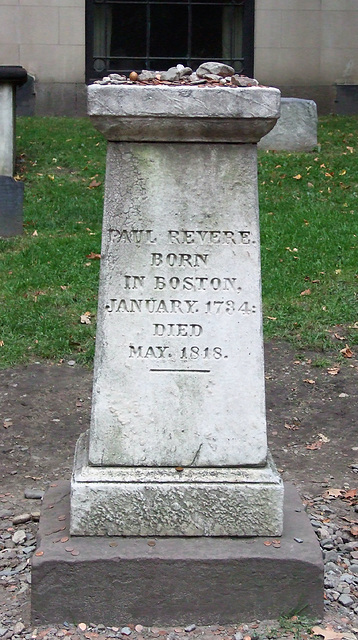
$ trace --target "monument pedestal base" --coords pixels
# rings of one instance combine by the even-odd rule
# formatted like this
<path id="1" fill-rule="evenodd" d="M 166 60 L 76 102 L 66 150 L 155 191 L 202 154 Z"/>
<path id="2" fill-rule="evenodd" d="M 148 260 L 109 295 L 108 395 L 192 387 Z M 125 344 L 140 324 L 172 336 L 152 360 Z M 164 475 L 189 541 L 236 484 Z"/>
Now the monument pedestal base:
<path id="1" fill-rule="evenodd" d="M 16 180 L 10 176 L 0 175 L 0 237 L 11 237 L 17 235 L 21 235 L 23 232 L 23 207 L 24 183 Z"/>
<path id="2" fill-rule="evenodd" d="M 284 528 L 279 547 L 265 544 L 266 538 L 177 538 L 71 537 L 69 531 L 69 483 L 59 483 L 57 487 L 51 487 L 45 496 L 39 529 L 38 548 L 44 554 L 33 557 L 32 580 L 32 618 L 35 625 L 61 623 L 65 621 L 88 621 L 110 625 L 140 623 L 148 626 L 188 624 L 194 620 L 197 625 L 225 624 L 260 619 L 275 619 L 292 611 L 298 611 L 312 618 L 322 617 L 323 613 L 323 564 L 318 542 L 296 491 L 291 485 L 285 485 Z"/>
<path id="3" fill-rule="evenodd" d="M 133 467 L 97 467 L 88 465 L 88 438 L 86 433 L 79 438 L 76 450 L 74 472 L 71 485 L 71 535 L 155 536 L 276 536 L 282 534 L 283 483 L 270 456 L 265 467 L 212 468 L 204 467 L 179 468 Z"/>

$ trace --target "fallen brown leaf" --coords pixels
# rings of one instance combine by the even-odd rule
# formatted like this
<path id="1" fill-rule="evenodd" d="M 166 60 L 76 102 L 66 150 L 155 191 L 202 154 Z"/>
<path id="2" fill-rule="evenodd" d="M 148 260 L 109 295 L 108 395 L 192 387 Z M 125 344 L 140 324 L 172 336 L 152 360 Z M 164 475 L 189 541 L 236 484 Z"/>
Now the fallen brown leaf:
<path id="1" fill-rule="evenodd" d="M 313 385 L 315 384 L 315 380 L 311 379 L 304 379 L 303 382 Z"/>
<path id="2" fill-rule="evenodd" d="M 347 343 L 345 347 L 346 348 L 341 349 L 340 352 L 346 358 L 350 358 L 354 355 L 352 351 L 349 347 Z"/>
<path id="3" fill-rule="evenodd" d="M 94 179 L 93 179 L 88 186 L 89 189 L 98 187 L 102 184 L 101 181 L 97 181 Z"/>
<path id="4" fill-rule="evenodd" d="M 87 325 L 91 324 L 91 313 L 87 311 L 88 312 L 86 312 L 80 316 L 80 323 L 83 324 L 87 324 Z"/>
<path id="5" fill-rule="evenodd" d="M 327 369 L 328 374 L 336 376 L 340 371 L 340 367 L 338 366 L 334 366 L 336 367 L 331 367 Z"/>
<path id="6" fill-rule="evenodd" d="M 299 428 L 298 426 L 293 424 L 294 425 L 291 425 L 287 423 L 285 423 L 284 426 L 286 429 L 291 430 L 298 430 Z"/>
<path id="7" fill-rule="evenodd" d="M 342 493 L 342 489 L 328 488 L 322 495 L 323 498 L 336 498 L 340 497 Z"/>
<path id="8" fill-rule="evenodd" d="M 307 295 L 311 295 L 311 290 L 309 289 L 307 289 L 303 291 L 299 294 L 302 296 Z"/>
<path id="9" fill-rule="evenodd" d="M 358 490 L 356 489 L 350 489 L 343 495 L 343 499 L 347 499 L 354 498 L 357 496 Z"/>
<path id="10" fill-rule="evenodd" d="M 344 633 L 342 633 L 335 631 L 331 625 L 329 625 L 325 628 L 323 628 L 318 626 L 312 627 L 312 632 L 314 635 L 318 635 L 323 636 L 324 640 L 342 640 L 343 637 L 344 639 Z"/>
<path id="11" fill-rule="evenodd" d="M 313 444 L 306 445 L 306 449 L 309 450 L 318 450 L 322 447 L 322 443 L 323 444 L 321 440 L 318 440 L 312 443 Z"/>
<path id="12" fill-rule="evenodd" d="M 86 258 L 91 259 L 99 259 L 101 258 L 101 254 L 96 253 L 92 252 L 90 254 L 86 255 Z"/>

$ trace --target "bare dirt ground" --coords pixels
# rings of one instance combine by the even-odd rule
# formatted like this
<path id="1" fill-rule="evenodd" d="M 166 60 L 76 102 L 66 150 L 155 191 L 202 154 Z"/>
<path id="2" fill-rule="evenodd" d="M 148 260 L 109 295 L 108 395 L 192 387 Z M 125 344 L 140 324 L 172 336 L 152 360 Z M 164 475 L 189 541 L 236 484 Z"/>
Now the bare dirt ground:
<path id="1" fill-rule="evenodd" d="M 16 572 L 19 560 L 15 560 L 17 544 L 12 542 L 12 536 L 19 528 L 27 532 L 25 565 L 33 550 L 37 516 L 23 524 L 13 524 L 13 517 L 39 511 L 39 500 L 25 499 L 25 489 L 46 490 L 50 483 L 70 477 L 76 440 L 89 426 L 91 401 L 92 372 L 75 365 L 42 362 L 0 371 L 0 533 L 10 561 L 0 563 L 0 605 L 4 613 L 0 620 L 0 638 L 48 638 L 71 635 L 76 639 L 89 638 L 126 637 L 118 630 L 112 631 L 97 629 L 88 631 L 68 628 L 33 630 L 30 621 L 30 578 L 26 576 L 26 566 Z M 285 480 L 293 481 L 307 506 L 323 523 L 334 523 L 343 545 L 349 543 L 358 559 L 357 493 L 358 477 L 358 442 L 357 433 L 358 397 L 357 383 L 358 361 L 354 355 L 339 365 L 314 366 L 322 355 L 305 352 L 299 357 L 289 345 L 273 342 L 266 344 L 266 382 L 268 431 L 269 445 L 277 465 Z M 327 614 L 320 627 L 327 629 L 333 624 L 337 637 L 351 639 L 357 636 L 358 588 L 353 585 L 350 592 L 354 602 L 345 607 L 337 599 L 327 598 Z M 237 633 L 251 638 L 268 636 L 261 620 L 254 627 L 239 621 L 235 629 L 227 628 L 181 631 L 183 635 L 230 638 Z M 157 632 L 141 630 L 139 634 L 132 628 L 132 638 L 156 636 Z M 291 637 L 303 637 L 290 629 L 279 633 Z M 180 634 L 173 630 L 159 630 L 158 635 Z"/>

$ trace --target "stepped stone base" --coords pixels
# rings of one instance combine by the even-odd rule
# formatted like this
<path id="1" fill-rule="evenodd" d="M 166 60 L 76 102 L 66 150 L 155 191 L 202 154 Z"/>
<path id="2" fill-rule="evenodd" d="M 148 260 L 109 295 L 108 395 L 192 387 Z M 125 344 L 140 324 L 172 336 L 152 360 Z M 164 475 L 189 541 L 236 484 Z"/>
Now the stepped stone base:
<path id="1" fill-rule="evenodd" d="M 139 623 L 149 626 L 187 624 L 194 620 L 197 625 L 226 624 L 259 619 L 274 619 L 296 610 L 312 618 L 320 618 L 323 614 L 323 565 L 319 545 L 295 488 L 285 484 L 284 528 L 279 547 L 265 546 L 266 538 L 179 538 L 71 537 L 69 531 L 69 483 L 58 483 L 58 487 L 51 487 L 45 496 L 39 529 L 38 548 L 44 554 L 33 557 L 32 580 L 32 617 L 34 625 L 63 623 L 63 621 L 90 621 L 97 624 L 116 625 Z"/>
<path id="2" fill-rule="evenodd" d="M 235 536 L 280 535 L 282 531 L 283 503 L 283 484 L 271 457 L 265 467 L 215 468 L 184 468 L 179 471 L 174 468 L 134 467 L 97 467 L 88 465 L 88 439 L 86 433 L 79 439 L 76 450 L 74 472 L 71 484 L 71 535 L 172 536 Z"/>

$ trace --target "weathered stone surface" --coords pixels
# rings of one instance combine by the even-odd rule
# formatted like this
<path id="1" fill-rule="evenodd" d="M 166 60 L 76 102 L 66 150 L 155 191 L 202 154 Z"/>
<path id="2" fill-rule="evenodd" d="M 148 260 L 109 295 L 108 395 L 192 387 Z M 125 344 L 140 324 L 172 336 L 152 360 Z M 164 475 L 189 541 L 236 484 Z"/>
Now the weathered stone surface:
<path id="1" fill-rule="evenodd" d="M 21 234 L 23 230 L 23 204 L 24 182 L 15 181 L 11 176 L 0 176 L 0 237 L 10 237 L 16 235 Z"/>
<path id="2" fill-rule="evenodd" d="M 69 485 L 61 482 L 58 487 L 51 487 L 45 497 L 39 529 L 38 548 L 44 555 L 33 556 L 32 583 L 32 616 L 34 625 L 60 623 L 66 620 L 90 620 L 96 623 L 120 626 L 140 620 L 145 625 L 186 625 L 192 620 L 198 625 L 237 623 L 241 620 L 273 619 L 303 608 L 308 617 L 315 618 L 323 616 L 323 571 L 321 554 L 317 540 L 294 487 L 285 484 L 284 530 L 278 547 L 264 544 L 265 538 L 161 538 L 157 539 L 137 538 L 71 537 L 68 528 L 58 533 L 58 516 L 67 515 L 61 523 L 69 523 Z M 298 536 L 304 541 L 298 545 L 293 539 Z M 73 548 L 76 555 L 67 552 L 65 548 Z M 67 539 L 63 544 L 59 538 Z"/>
<path id="3" fill-rule="evenodd" d="M 0 84 L 0 176 L 7 176 L 12 177 L 13 173 L 15 158 L 15 90 L 12 84 Z"/>
<path id="4" fill-rule="evenodd" d="M 12 178 L 15 160 L 15 96 L 16 86 L 21 86 L 25 84 L 27 79 L 27 72 L 23 67 L 15 65 L 0 65 L 0 176 L 8 176 Z"/>
<path id="5" fill-rule="evenodd" d="M 144 81 L 152 80 L 161 72 L 150 70 L 142 70 L 138 78 L 139 80 Z"/>
<path id="6" fill-rule="evenodd" d="M 176 67 L 172 67 L 167 70 L 168 71 L 162 72 L 160 73 L 161 80 L 165 80 L 171 82 L 173 82 L 180 79 L 180 70 Z"/>
<path id="7" fill-rule="evenodd" d="M 221 77 L 232 76 L 235 72 L 234 68 L 230 66 L 223 63 L 215 62 L 205 62 L 199 66 L 196 72 L 199 77 L 205 77 L 209 74 L 214 74 Z"/>
<path id="8" fill-rule="evenodd" d="M 221 469 L 217 468 L 188 468 L 178 471 L 174 468 L 116 467 L 89 467 L 86 439 L 82 436 L 78 443 L 76 453 L 76 465 L 71 486 L 71 534 L 76 535 L 175 536 L 225 536 L 282 535 L 283 484 L 271 458 L 264 468 Z"/>
<path id="9" fill-rule="evenodd" d="M 189 67 L 185 67 L 184 65 L 178 64 L 176 67 L 178 70 L 181 78 L 185 76 L 188 76 L 192 74 L 192 69 Z"/>
<path id="10" fill-rule="evenodd" d="M 259 231 L 256 176 L 256 150 L 253 145 L 161 144 L 110 143 L 107 156 L 107 181 L 102 240 L 97 342 L 89 459 L 92 465 L 165 466 L 211 466 L 264 465 L 267 454 L 261 309 Z"/>
<path id="11" fill-rule="evenodd" d="M 262 138 L 258 144 L 259 148 L 272 150 L 303 151 L 312 151 L 317 144 L 317 125 L 318 121 L 316 105 L 314 101 L 295 98 L 281 98 L 281 116 L 274 128 L 266 135 Z"/>
<path id="12" fill-rule="evenodd" d="M 238 74 L 236 74 L 231 77 L 231 84 L 238 86 L 245 87 L 254 86 L 258 86 L 259 83 L 256 79 L 245 76 L 242 76 Z"/>
<path id="13" fill-rule="evenodd" d="M 256 142 L 273 127 L 280 113 L 280 93 L 278 89 L 263 87 L 248 87 L 166 86 L 112 85 L 102 86 L 94 84 L 88 87 L 88 111 L 94 125 L 111 141 L 196 142 Z"/>
<path id="14" fill-rule="evenodd" d="M 278 116 L 278 90 L 259 87 L 241 88 L 131 86 L 89 86 L 90 113 L 95 125 L 109 137 L 101 257 L 101 270 L 92 413 L 88 452 L 80 441 L 72 483 L 71 532 L 80 535 L 226 536 L 281 535 L 282 525 L 283 486 L 267 452 L 264 388 L 256 145 L 236 142 L 256 142 Z"/>

